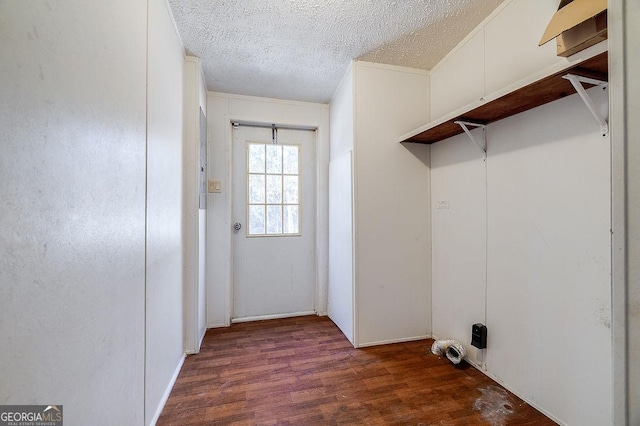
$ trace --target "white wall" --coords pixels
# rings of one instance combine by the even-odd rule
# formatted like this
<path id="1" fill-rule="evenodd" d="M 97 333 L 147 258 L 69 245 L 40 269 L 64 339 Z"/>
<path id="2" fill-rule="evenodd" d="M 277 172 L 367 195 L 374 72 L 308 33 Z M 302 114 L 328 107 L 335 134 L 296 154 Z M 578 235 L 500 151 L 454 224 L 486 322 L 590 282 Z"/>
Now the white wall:
<path id="1" fill-rule="evenodd" d="M 187 353 L 199 353 L 200 343 L 206 329 L 205 271 L 206 231 L 206 211 L 199 208 L 200 174 L 200 109 L 206 114 L 206 91 L 203 80 L 200 60 L 196 57 L 186 56 L 184 63 L 184 131 L 183 167 L 184 191 L 183 196 L 184 208 L 184 248 L 183 252 L 184 272 L 184 348 Z"/>
<path id="2" fill-rule="evenodd" d="M 517 392 L 526 396 L 555 418 L 568 424 L 600 425 L 611 423 L 611 402 L 610 293 L 611 289 L 610 218 L 610 169 L 609 140 L 600 136 L 597 125 L 578 96 L 574 95 L 526 114 L 502 121 L 492 127 L 488 156 L 488 279 L 487 324 L 491 338 L 491 349 L 487 353 L 487 369 Z M 597 89 L 589 91 L 599 105 L 606 104 L 607 94 Z M 540 351 L 542 344 L 555 350 Z M 575 351 L 575 356 L 557 356 Z M 563 399 L 567 395 L 573 395 L 570 401 Z"/>
<path id="3" fill-rule="evenodd" d="M 111 424 L 141 425 L 144 413 L 145 187 L 146 3 L 117 0 L 109 2 L 61 1 L 0 1 L 0 200 L 0 349 L 0 404 L 64 404 L 65 425 L 93 424 L 98 419 L 108 419 Z"/>
<path id="4" fill-rule="evenodd" d="M 330 162 L 329 185 L 329 268 L 328 291 L 328 316 L 342 331 L 351 343 L 355 344 L 354 333 L 354 289 L 353 270 L 354 266 L 353 253 L 353 185 L 352 154 L 354 139 L 354 100 L 353 71 L 350 65 L 332 99 L 330 110 Z"/>
<path id="5" fill-rule="evenodd" d="M 484 65 L 485 53 L 484 49 L 485 45 L 484 28 L 482 27 L 471 35 L 451 52 L 438 64 L 431 70 L 430 83 L 430 110 L 431 120 L 434 120 L 472 102 L 481 99 L 485 94 L 485 80 Z"/>
<path id="6" fill-rule="evenodd" d="M 363 346 L 421 338 L 431 335 L 430 312 L 430 285 L 429 174 L 426 147 L 410 148 L 424 151 L 422 160 L 398 142 L 400 136 L 426 122 L 429 116 L 429 72 L 359 62 L 354 62 L 355 109 L 354 184 L 355 207 L 356 325 L 357 346 Z"/>
<path id="7" fill-rule="evenodd" d="M 556 55 L 556 44 L 552 41 L 542 46 L 538 46 L 540 38 L 551 18 L 557 10 L 559 0 L 540 0 L 533 2 L 529 0 L 511 0 L 487 19 L 485 30 L 485 61 L 484 65 L 485 83 L 485 93 L 490 94 L 558 62 L 565 62 L 566 60 Z"/>
<path id="8" fill-rule="evenodd" d="M 147 236 L 146 257 L 147 261 L 145 390 L 145 423 L 150 424 L 160 413 L 183 360 L 183 248 L 182 207 L 183 189 L 182 166 L 183 122 L 183 50 L 175 29 L 172 17 L 165 0 L 150 0 L 149 5 L 147 144 Z"/>
<path id="9" fill-rule="evenodd" d="M 434 338 L 455 339 L 465 344 L 468 359 L 481 366 L 484 362 L 483 353 L 470 345 L 471 324 L 486 322 L 485 312 L 486 302 L 486 222 L 487 218 L 486 211 L 486 160 L 465 133 L 441 142 L 431 145 L 431 200 L 432 234 L 432 321 Z M 482 140 L 482 131 L 478 129 L 472 131 L 477 140 Z"/>
<path id="10" fill-rule="evenodd" d="M 487 373 L 558 421 L 568 424 L 600 425 L 611 423 L 611 372 L 609 368 L 592 368 L 611 365 L 610 332 L 610 216 L 609 139 L 600 137 L 596 123 L 578 96 L 573 96 L 487 126 L 488 150 L 486 171 L 465 134 L 434 144 L 432 151 L 432 200 L 451 199 L 451 210 L 433 210 L 433 290 L 434 336 L 458 339 L 470 349 L 471 325 L 486 312 L 488 343 L 485 360 Z M 606 105 L 607 95 L 597 88 L 588 91 L 600 105 Z M 474 350 L 471 360 L 481 365 L 483 355 Z M 485 280 L 485 255 L 486 259 L 486 305 L 482 305 Z"/>
<path id="11" fill-rule="evenodd" d="M 354 326 L 355 313 L 354 300 L 354 287 L 353 272 L 354 268 L 353 253 L 353 174 L 352 151 L 348 151 L 330 162 L 329 184 L 330 188 L 329 199 L 329 271 L 328 294 L 328 315 L 331 319 L 341 330 L 351 343 L 355 345 Z"/>
<path id="12" fill-rule="evenodd" d="M 316 309 L 319 314 L 326 314 L 327 295 L 328 235 L 327 217 L 328 213 L 329 116 L 329 109 L 327 105 L 233 95 L 209 92 L 207 104 L 208 120 L 208 171 L 210 180 L 220 180 L 222 184 L 222 192 L 208 194 L 207 213 L 207 326 L 212 328 L 230 325 L 232 270 L 231 167 L 231 124 L 231 120 L 309 126 L 317 127 L 316 157 L 317 165 L 317 173 L 316 262 L 316 278 L 317 282 Z"/>
<path id="13" fill-rule="evenodd" d="M 563 58 L 556 55 L 556 46 L 553 41 L 538 47 L 539 39 L 551 18 L 557 10 L 559 0 L 543 0 L 532 2 L 528 0 L 506 0 L 472 31 L 431 70 L 431 121 L 440 120 L 457 116 L 504 94 L 525 86 L 543 77 L 556 73 L 591 55 L 606 51 L 606 43 L 601 43 L 568 58 Z"/>
<path id="14" fill-rule="evenodd" d="M 331 125 L 330 134 L 330 160 L 340 157 L 347 152 L 352 150 L 354 145 L 354 119 L 355 121 L 354 99 L 353 64 L 348 68 L 335 93 L 333 96 L 330 107 L 330 121 Z"/>
<path id="15" fill-rule="evenodd" d="M 612 423 L 611 322 L 611 217 L 610 140 L 601 138 L 596 124 L 577 94 L 487 126 L 488 147 L 486 164 L 465 134 L 432 145 L 433 311 L 433 336 L 456 339 L 470 349 L 469 359 L 491 376 L 560 423 L 594 425 Z M 482 84 L 485 96 L 503 92 L 507 87 L 560 68 L 605 46 L 601 44 L 568 59 L 556 58 L 554 45 L 537 48 L 537 40 L 557 6 L 557 1 L 532 2 L 508 0 L 478 27 L 484 32 L 484 66 L 478 74 L 484 74 L 481 83 L 473 75 L 480 60 L 464 51 L 480 52 L 480 47 L 470 49 L 479 33 L 472 33 L 433 72 L 431 83 L 460 88 L 472 94 Z M 432 104 L 442 115 L 475 101 L 463 94 L 450 94 L 441 87 L 432 87 Z M 484 318 L 488 327 L 488 349 L 482 352 L 470 346 L 472 324 Z M 588 91 L 605 112 L 608 95 L 600 89 Z M 449 201 L 450 209 L 438 209 L 437 201 Z"/>

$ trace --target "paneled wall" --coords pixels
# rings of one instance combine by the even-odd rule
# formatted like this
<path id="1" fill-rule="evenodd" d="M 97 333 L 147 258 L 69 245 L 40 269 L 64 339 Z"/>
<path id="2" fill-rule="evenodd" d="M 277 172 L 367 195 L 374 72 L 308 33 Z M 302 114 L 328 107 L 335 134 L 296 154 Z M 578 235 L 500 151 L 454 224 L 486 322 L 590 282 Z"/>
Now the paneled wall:
<path id="1" fill-rule="evenodd" d="M 612 423 L 611 328 L 611 187 L 610 138 L 601 136 L 595 121 L 578 95 L 574 95 L 487 126 L 487 160 L 464 134 L 433 144 L 431 152 L 433 255 L 433 336 L 458 339 L 470 350 L 469 360 L 540 410 L 563 424 L 599 425 Z M 526 79 L 576 59 L 556 58 L 554 45 L 538 48 L 537 41 L 558 4 L 554 1 L 532 2 L 514 0 L 506 2 L 434 69 L 432 76 L 432 96 L 432 109 L 440 117 L 477 100 L 477 87 L 484 85 L 484 95 L 496 94 Z M 488 327 L 488 348 L 482 352 L 470 346 L 471 325 L 483 321 Z M 608 93 L 597 87 L 588 91 L 601 111 L 607 111 Z M 483 41 L 484 59 L 480 58 L 480 37 Z M 473 130 L 476 139 L 482 137 L 481 130 Z"/>
<path id="2" fill-rule="evenodd" d="M 224 94 L 209 92 L 207 97 L 208 127 L 208 150 L 209 179 L 222 181 L 222 192 L 208 194 L 207 225 L 207 327 L 229 326 L 231 317 L 232 277 L 232 254 L 231 161 L 231 120 L 295 125 L 317 127 L 316 156 L 317 165 L 316 236 L 316 310 L 321 315 L 326 315 L 328 259 L 328 229 L 327 224 L 328 206 L 329 120 L 329 105 Z"/>
<path id="3" fill-rule="evenodd" d="M 182 49 L 165 1 L 92 3 L 80 1 L 56 2 L 38 0 L 27 2 L 0 2 L 0 80 L 0 194 L 0 332 L 4 340 L 0 353 L 4 373 L 0 386 L 1 404 L 63 404 L 66 424 L 91 424 L 102 418 L 113 424 L 150 425 L 162 405 L 182 356 L 182 233 L 181 229 Z"/>
<path id="4" fill-rule="evenodd" d="M 611 416 L 611 368 L 592 368 L 611 365 L 610 332 L 610 275 L 611 271 L 609 139 L 600 136 L 598 127 L 578 96 L 573 96 L 487 126 L 488 148 L 486 165 L 465 134 L 432 145 L 433 303 L 433 334 L 440 338 L 456 338 L 471 350 L 470 360 L 485 366 L 489 374 L 554 418 L 566 424 L 609 424 Z M 470 347 L 471 325 L 484 317 L 489 331 L 489 344 L 485 355 Z M 589 93 L 602 105 L 606 105 L 606 93 L 593 88 Z M 448 203 L 448 209 L 441 208 L 443 201 Z M 568 401 L 564 395 L 577 395 Z"/>
<path id="5" fill-rule="evenodd" d="M 0 1 L 0 170 L 0 325 L 1 404 L 63 404 L 66 424 L 91 424 L 102 418 L 114 424 L 142 425 L 144 421 L 145 291 L 145 239 L 146 3 L 117 0 L 113 2 Z"/>
<path id="6" fill-rule="evenodd" d="M 550 42 L 542 46 L 537 45 L 549 21 L 558 8 L 558 0 L 542 0 L 534 2 L 523 0 L 506 0 L 480 24 L 431 70 L 431 120 L 436 120 L 473 103 L 480 105 L 493 95 L 502 93 L 527 84 L 539 74 L 549 74 L 549 70 L 559 70 L 566 67 L 582 55 L 566 58 L 556 56 L 556 43 Z"/>
<path id="7" fill-rule="evenodd" d="M 487 197 L 487 164 L 483 156 L 465 134 L 431 145 L 431 206 L 432 228 L 432 317 L 434 338 L 456 338 L 465 344 L 468 358 L 478 365 L 484 365 L 483 353 L 470 345 L 471 323 L 486 323 L 486 291 Z M 475 138 L 481 138 L 481 130 L 473 130 Z"/>
<path id="8" fill-rule="evenodd" d="M 429 185 L 428 168 L 424 160 L 428 154 L 423 146 L 415 149 L 424 150 L 417 155 L 398 143 L 399 136 L 423 123 L 428 116 L 429 76 L 426 72 L 355 62 L 355 133 L 354 161 L 355 181 L 356 290 L 358 346 L 363 346 L 418 338 L 430 335 L 430 266 L 428 261 L 430 250 L 429 217 Z"/>
<path id="9" fill-rule="evenodd" d="M 148 48 L 147 146 L 147 188 L 146 305 L 145 420 L 147 424 L 158 417 L 183 360 L 183 230 L 182 226 L 183 172 L 182 158 L 183 140 L 183 49 L 175 29 L 171 13 L 165 0 L 149 0 L 148 29 L 149 33 Z"/>
<path id="10" fill-rule="evenodd" d="M 354 295 L 355 291 L 354 271 L 353 220 L 353 165 L 352 154 L 354 142 L 354 121 L 353 72 L 351 66 L 340 84 L 331 102 L 330 117 L 330 162 L 329 185 L 329 259 L 328 292 L 328 315 L 336 325 L 340 328 L 351 343 L 355 343 L 354 327 L 355 317 Z"/>
<path id="11" fill-rule="evenodd" d="M 184 248 L 183 252 L 184 266 L 184 342 L 186 353 L 198 353 L 201 341 L 206 330 L 206 273 L 206 198 L 204 207 L 200 205 L 201 132 L 203 128 L 206 138 L 206 92 L 200 60 L 196 57 L 186 56 L 184 63 L 184 146 L 183 153 L 184 187 L 183 199 L 184 219 Z"/>

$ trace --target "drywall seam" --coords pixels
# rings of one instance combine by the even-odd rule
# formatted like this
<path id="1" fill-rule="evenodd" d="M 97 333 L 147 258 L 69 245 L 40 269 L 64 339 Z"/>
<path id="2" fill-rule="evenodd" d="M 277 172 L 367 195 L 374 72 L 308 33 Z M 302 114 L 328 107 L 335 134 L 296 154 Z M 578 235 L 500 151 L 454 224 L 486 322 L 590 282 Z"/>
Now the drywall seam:
<path id="1" fill-rule="evenodd" d="M 358 324 L 357 315 L 357 306 L 356 299 L 357 295 L 356 286 L 356 253 L 355 246 L 356 242 L 355 225 L 355 207 L 356 203 L 355 198 L 355 180 L 354 167 L 355 163 L 354 158 L 354 149 L 353 148 L 349 151 L 351 171 L 350 181 L 351 187 L 351 239 L 352 243 L 351 246 L 351 261 L 352 265 L 351 276 L 352 287 L 351 291 L 352 293 L 351 297 L 352 309 L 352 337 L 351 342 L 353 346 L 357 348 L 356 341 L 357 343 L 357 333 L 356 328 Z M 355 111 L 355 102 L 352 106 L 354 113 Z M 355 140 L 355 121 L 354 123 L 354 142 Z"/>
<path id="2" fill-rule="evenodd" d="M 230 227 L 233 220 L 233 196 L 232 192 L 233 184 L 233 137 L 231 125 L 232 118 L 226 113 L 224 126 L 225 130 L 226 152 L 225 151 L 226 161 L 226 188 L 227 210 L 226 208 L 227 220 L 226 225 Z M 227 266 L 229 271 L 229 281 L 225 286 L 225 322 L 226 326 L 230 326 L 234 314 L 233 310 L 234 304 L 233 302 L 234 298 L 234 262 L 233 258 L 235 237 L 233 239 L 233 233 L 229 232 L 227 233 L 229 244 L 229 261 Z M 231 105 L 227 97 L 227 113 Z"/>
<path id="3" fill-rule="evenodd" d="M 354 321 L 353 334 L 354 348 L 361 348 L 360 339 L 359 298 L 360 293 L 359 288 L 359 258 L 358 227 L 358 160 L 358 132 L 357 119 L 358 111 L 356 99 L 358 74 L 356 71 L 356 62 L 353 62 L 352 73 L 352 100 L 353 132 L 352 155 L 352 230 L 353 252 L 353 313 Z"/>
<path id="4" fill-rule="evenodd" d="M 489 261 L 489 200 L 488 181 L 489 183 L 488 174 L 488 164 L 490 156 L 486 154 L 489 152 L 488 126 L 481 130 L 484 132 L 485 146 L 484 145 L 485 155 L 483 159 L 484 171 L 484 189 L 485 219 L 484 236 L 485 242 L 484 259 L 485 271 L 484 282 L 485 286 L 484 291 L 484 317 L 483 324 L 487 325 L 488 307 L 488 298 L 489 268 L 488 269 Z M 486 350 L 480 350 L 479 352 L 482 357 L 482 369 L 486 371 Z"/>
<path id="5" fill-rule="evenodd" d="M 143 387 L 142 412 L 143 424 L 147 424 L 146 414 L 147 398 L 147 341 L 147 320 L 148 314 L 147 309 L 148 287 L 148 213 L 149 151 L 149 12 L 149 2 L 154 0 L 147 0 L 146 5 L 146 19 L 145 23 L 146 27 L 145 56 L 145 81 L 146 85 L 145 90 L 145 155 L 144 204 L 144 292 L 143 309 L 144 313 L 143 332 L 144 341 L 143 360 Z"/>
<path id="6" fill-rule="evenodd" d="M 432 167 L 432 157 L 431 146 L 430 144 L 428 149 L 429 155 L 429 162 L 428 167 L 429 181 L 428 204 L 429 217 L 427 218 L 428 222 L 429 242 L 429 278 L 429 316 L 431 337 L 435 339 L 433 336 L 433 271 L 433 257 L 434 253 L 433 234 L 433 216 L 432 209 L 433 205 L 432 200 L 433 193 L 432 188 L 433 184 Z M 429 101 L 429 117 L 431 113 L 430 104 Z M 431 80 L 429 81 L 429 88 L 431 84 Z"/>

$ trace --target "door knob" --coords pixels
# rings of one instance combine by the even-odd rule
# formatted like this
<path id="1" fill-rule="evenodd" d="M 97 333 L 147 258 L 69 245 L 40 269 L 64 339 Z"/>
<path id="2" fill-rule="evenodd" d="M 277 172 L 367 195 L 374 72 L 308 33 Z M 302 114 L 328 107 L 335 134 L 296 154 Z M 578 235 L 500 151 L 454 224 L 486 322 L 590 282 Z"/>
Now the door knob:
<path id="1" fill-rule="evenodd" d="M 237 222 L 236 222 L 233 227 L 234 231 L 236 232 L 240 231 L 242 226 L 241 223 Z"/>

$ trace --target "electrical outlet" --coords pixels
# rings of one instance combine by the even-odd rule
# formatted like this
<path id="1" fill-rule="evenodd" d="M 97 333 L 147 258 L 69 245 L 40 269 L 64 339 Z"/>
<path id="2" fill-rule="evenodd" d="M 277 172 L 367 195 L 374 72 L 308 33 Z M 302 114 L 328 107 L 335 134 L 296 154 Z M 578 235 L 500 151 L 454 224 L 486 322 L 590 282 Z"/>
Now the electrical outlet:
<path id="1" fill-rule="evenodd" d="M 436 209 L 449 209 L 449 201 L 436 201 Z"/>
<path id="2" fill-rule="evenodd" d="M 220 193 L 222 192 L 221 185 L 221 181 L 213 180 L 209 180 L 208 183 L 208 192 L 211 193 Z"/>

